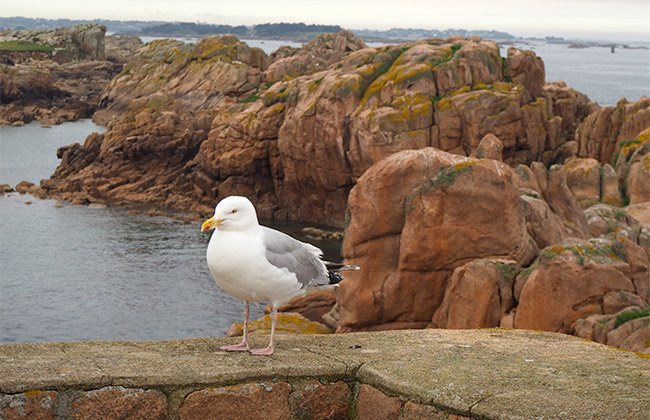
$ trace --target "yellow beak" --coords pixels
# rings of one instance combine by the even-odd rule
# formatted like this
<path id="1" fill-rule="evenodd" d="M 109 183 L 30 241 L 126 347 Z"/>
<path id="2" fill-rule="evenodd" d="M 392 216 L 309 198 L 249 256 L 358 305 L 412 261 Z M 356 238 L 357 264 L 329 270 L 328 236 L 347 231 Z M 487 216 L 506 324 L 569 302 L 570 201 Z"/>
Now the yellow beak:
<path id="1" fill-rule="evenodd" d="M 219 226 L 223 223 L 223 219 L 219 219 L 217 220 L 213 217 L 203 222 L 201 229 L 202 232 L 205 231 L 213 229 L 218 226 Z"/>

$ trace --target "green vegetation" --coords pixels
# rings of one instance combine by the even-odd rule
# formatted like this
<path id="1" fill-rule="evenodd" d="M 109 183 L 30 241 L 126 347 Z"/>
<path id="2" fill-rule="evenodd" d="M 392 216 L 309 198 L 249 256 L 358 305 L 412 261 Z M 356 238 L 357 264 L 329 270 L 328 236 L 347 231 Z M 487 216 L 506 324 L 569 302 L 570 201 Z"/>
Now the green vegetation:
<path id="1" fill-rule="evenodd" d="M 419 194 L 430 189 L 439 189 L 453 185 L 456 179 L 459 175 L 472 169 L 473 165 L 480 161 L 469 160 L 449 167 L 442 167 L 434 177 L 418 187 L 407 199 L 406 204 L 406 211 L 412 210 L 414 207 L 412 204 L 412 200 Z"/>
<path id="2" fill-rule="evenodd" d="M 454 57 L 457 51 L 461 48 L 463 44 L 462 43 L 458 43 L 451 46 L 451 50 L 449 54 L 444 58 L 439 61 L 436 65 L 442 64 L 451 61 Z"/>
<path id="3" fill-rule="evenodd" d="M 641 141 L 637 139 L 630 140 L 626 140 L 619 143 L 619 151 L 615 155 L 613 161 L 613 166 L 616 167 L 619 159 L 622 155 L 626 157 L 627 153 L 631 150 L 641 145 Z"/>
<path id="4" fill-rule="evenodd" d="M 540 199 L 540 196 L 538 192 L 530 189 L 520 189 L 521 193 L 519 194 L 522 195 L 537 199 Z"/>
<path id="5" fill-rule="evenodd" d="M 617 328 L 624 323 L 639 318 L 650 316 L 650 308 L 647 308 L 643 310 L 637 309 L 633 309 L 629 311 L 624 312 L 616 316 L 614 328 Z"/>
<path id="6" fill-rule="evenodd" d="M 20 40 L 14 41 L 8 41 L 0 42 L 0 51 L 34 51 L 49 52 L 53 51 L 56 47 L 41 44 L 34 42 Z"/>
<path id="7" fill-rule="evenodd" d="M 477 161 L 467 161 L 455 165 L 450 167 L 442 167 L 432 180 L 432 187 L 438 189 L 443 187 L 447 187 L 453 185 L 456 179 L 459 175 L 472 169 L 472 167 Z"/>
<path id="8" fill-rule="evenodd" d="M 606 326 L 612 319 L 612 317 L 610 316 L 597 320 L 596 323 L 597 325 L 602 328 L 606 327 Z"/>
<path id="9" fill-rule="evenodd" d="M 593 239 L 583 244 L 572 246 L 565 246 L 559 245 L 548 247 L 542 250 L 539 257 L 539 262 L 543 264 L 547 262 L 566 251 L 569 251 L 577 258 L 579 266 L 591 261 L 602 264 L 611 261 L 626 261 L 624 250 L 624 244 L 619 241 L 608 242 L 596 239 Z"/>
<path id="10" fill-rule="evenodd" d="M 534 264 L 526 268 L 519 272 L 518 277 L 522 278 L 523 279 L 529 276 L 533 271 L 539 267 L 539 264 L 537 263 Z"/>
<path id="11" fill-rule="evenodd" d="M 520 175 L 523 180 L 527 182 L 530 181 L 530 176 L 528 171 L 526 169 L 528 168 L 524 165 L 521 164 L 517 166 L 516 171 L 518 175 Z"/>
<path id="12" fill-rule="evenodd" d="M 497 261 L 498 262 L 495 262 L 497 270 L 498 270 L 503 277 L 505 279 L 509 281 L 509 282 L 513 280 L 518 273 L 520 268 L 518 265 L 513 268 L 508 264 Z"/>
<path id="13" fill-rule="evenodd" d="M 242 103 L 251 103 L 256 101 L 260 99 L 259 95 L 258 97 L 259 89 L 259 88 L 253 91 L 249 97 L 239 102 Z"/>
<path id="14" fill-rule="evenodd" d="M 175 23 L 167 23 L 146 27 L 141 29 L 142 35 L 150 36 L 153 35 L 176 36 L 202 36 L 225 34 L 246 35 L 249 29 L 243 25 L 236 26 L 226 25 L 200 24 L 189 22 L 177 22 Z"/>
<path id="15" fill-rule="evenodd" d="M 304 23 L 267 23 L 263 24 L 255 25 L 252 31 L 252 35 L 259 37 L 272 37 L 305 36 L 317 36 L 324 32 L 329 33 L 334 33 L 343 30 L 339 25 L 317 25 L 313 24 L 307 25 Z"/>

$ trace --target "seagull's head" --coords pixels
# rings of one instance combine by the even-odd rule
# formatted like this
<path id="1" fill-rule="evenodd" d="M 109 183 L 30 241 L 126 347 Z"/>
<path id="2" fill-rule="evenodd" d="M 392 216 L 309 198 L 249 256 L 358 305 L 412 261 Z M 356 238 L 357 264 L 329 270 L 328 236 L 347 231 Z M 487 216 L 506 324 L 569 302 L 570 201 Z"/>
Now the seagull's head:
<path id="1" fill-rule="evenodd" d="M 256 212 L 254 206 L 246 197 L 238 196 L 229 196 L 220 201 L 216 207 L 214 216 L 206 221 L 202 224 L 201 231 L 205 231 L 216 228 L 227 230 L 245 230 L 253 226 L 257 226 L 258 222 Z"/>

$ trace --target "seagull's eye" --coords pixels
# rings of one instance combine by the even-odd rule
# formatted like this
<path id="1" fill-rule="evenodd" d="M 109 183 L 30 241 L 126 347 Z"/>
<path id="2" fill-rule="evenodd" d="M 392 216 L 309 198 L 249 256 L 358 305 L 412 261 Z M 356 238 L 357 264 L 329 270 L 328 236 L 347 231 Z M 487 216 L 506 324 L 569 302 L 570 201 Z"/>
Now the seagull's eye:
<path id="1" fill-rule="evenodd" d="M 233 214 L 237 213 L 237 209 L 234 209 L 229 213 Z"/>

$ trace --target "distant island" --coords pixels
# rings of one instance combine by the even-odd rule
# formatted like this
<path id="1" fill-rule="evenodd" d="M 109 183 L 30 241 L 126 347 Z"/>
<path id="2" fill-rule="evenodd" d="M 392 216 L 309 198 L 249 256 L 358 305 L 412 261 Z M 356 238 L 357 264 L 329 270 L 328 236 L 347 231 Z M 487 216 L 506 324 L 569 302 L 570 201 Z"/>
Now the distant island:
<path id="1" fill-rule="evenodd" d="M 484 39 L 494 40 L 503 45 L 513 42 L 542 41 L 549 43 L 566 44 L 572 48 L 611 47 L 630 49 L 645 49 L 649 47 L 616 42 L 596 42 L 582 41 L 578 42 L 555 36 L 548 36 L 541 38 L 524 38 L 505 32 L 493 30 L 444 29 L 398 28 L 383 30 L 344 28 L 338 25 L 322 25 L 299 23 L 265 23 L 252 26 L 185 22 L 146 21 L 132 20 L 128 21 L 100 19 L 86 20 L 34 18 L 20 17 L 0 17 L 0 33 L 5 30 L 36 29 L 53 29 L 87 23 L 95 23 L 106 27 L 109 35 L 121 36 L 191 38 L 201 38 L 214 35 L 232 34 L 241 39 L 269 39 L 300 42 L 307 42 L 324 33 L 334 33 L 347 29 L 366 42 L 403 43 L 429 38 L 446 38 L 457 35 L 467 37 L 478 36 Z"/>
<path id="2" fill-rule="evenodd" d="M 99 19 L 87 20 L 53 19 L 17 17 L 0 17 L 0 31 L 7 29 L 51 29 L 85 23 L 95 23 L 106 26 L 109 33 L 117 35 L 127 35 L 161 37 L 203 37 L 213 35 L 232 34 L 244 39 L 248 38 L 279 39 L 301 41 L 308 41 L 324 33 L 335 33 L 344 29 L 338 25 L 320 25 L 300 23 L 267 23 L 250 26 L 241 25 L 237 26 L 187 22 L 137 21 L 124 21 Z M 439 37 L 444 38 L 455 35 L 470 37 L 475 35 L 487 39 L 504 40 L 518 38 L 509 33 L 492 30 L 449 29 L 441 30 L 434 29 L 394 28 L 388 30 L 348 29 L 366 41 L 410 41 L 425 38 Z"/>

